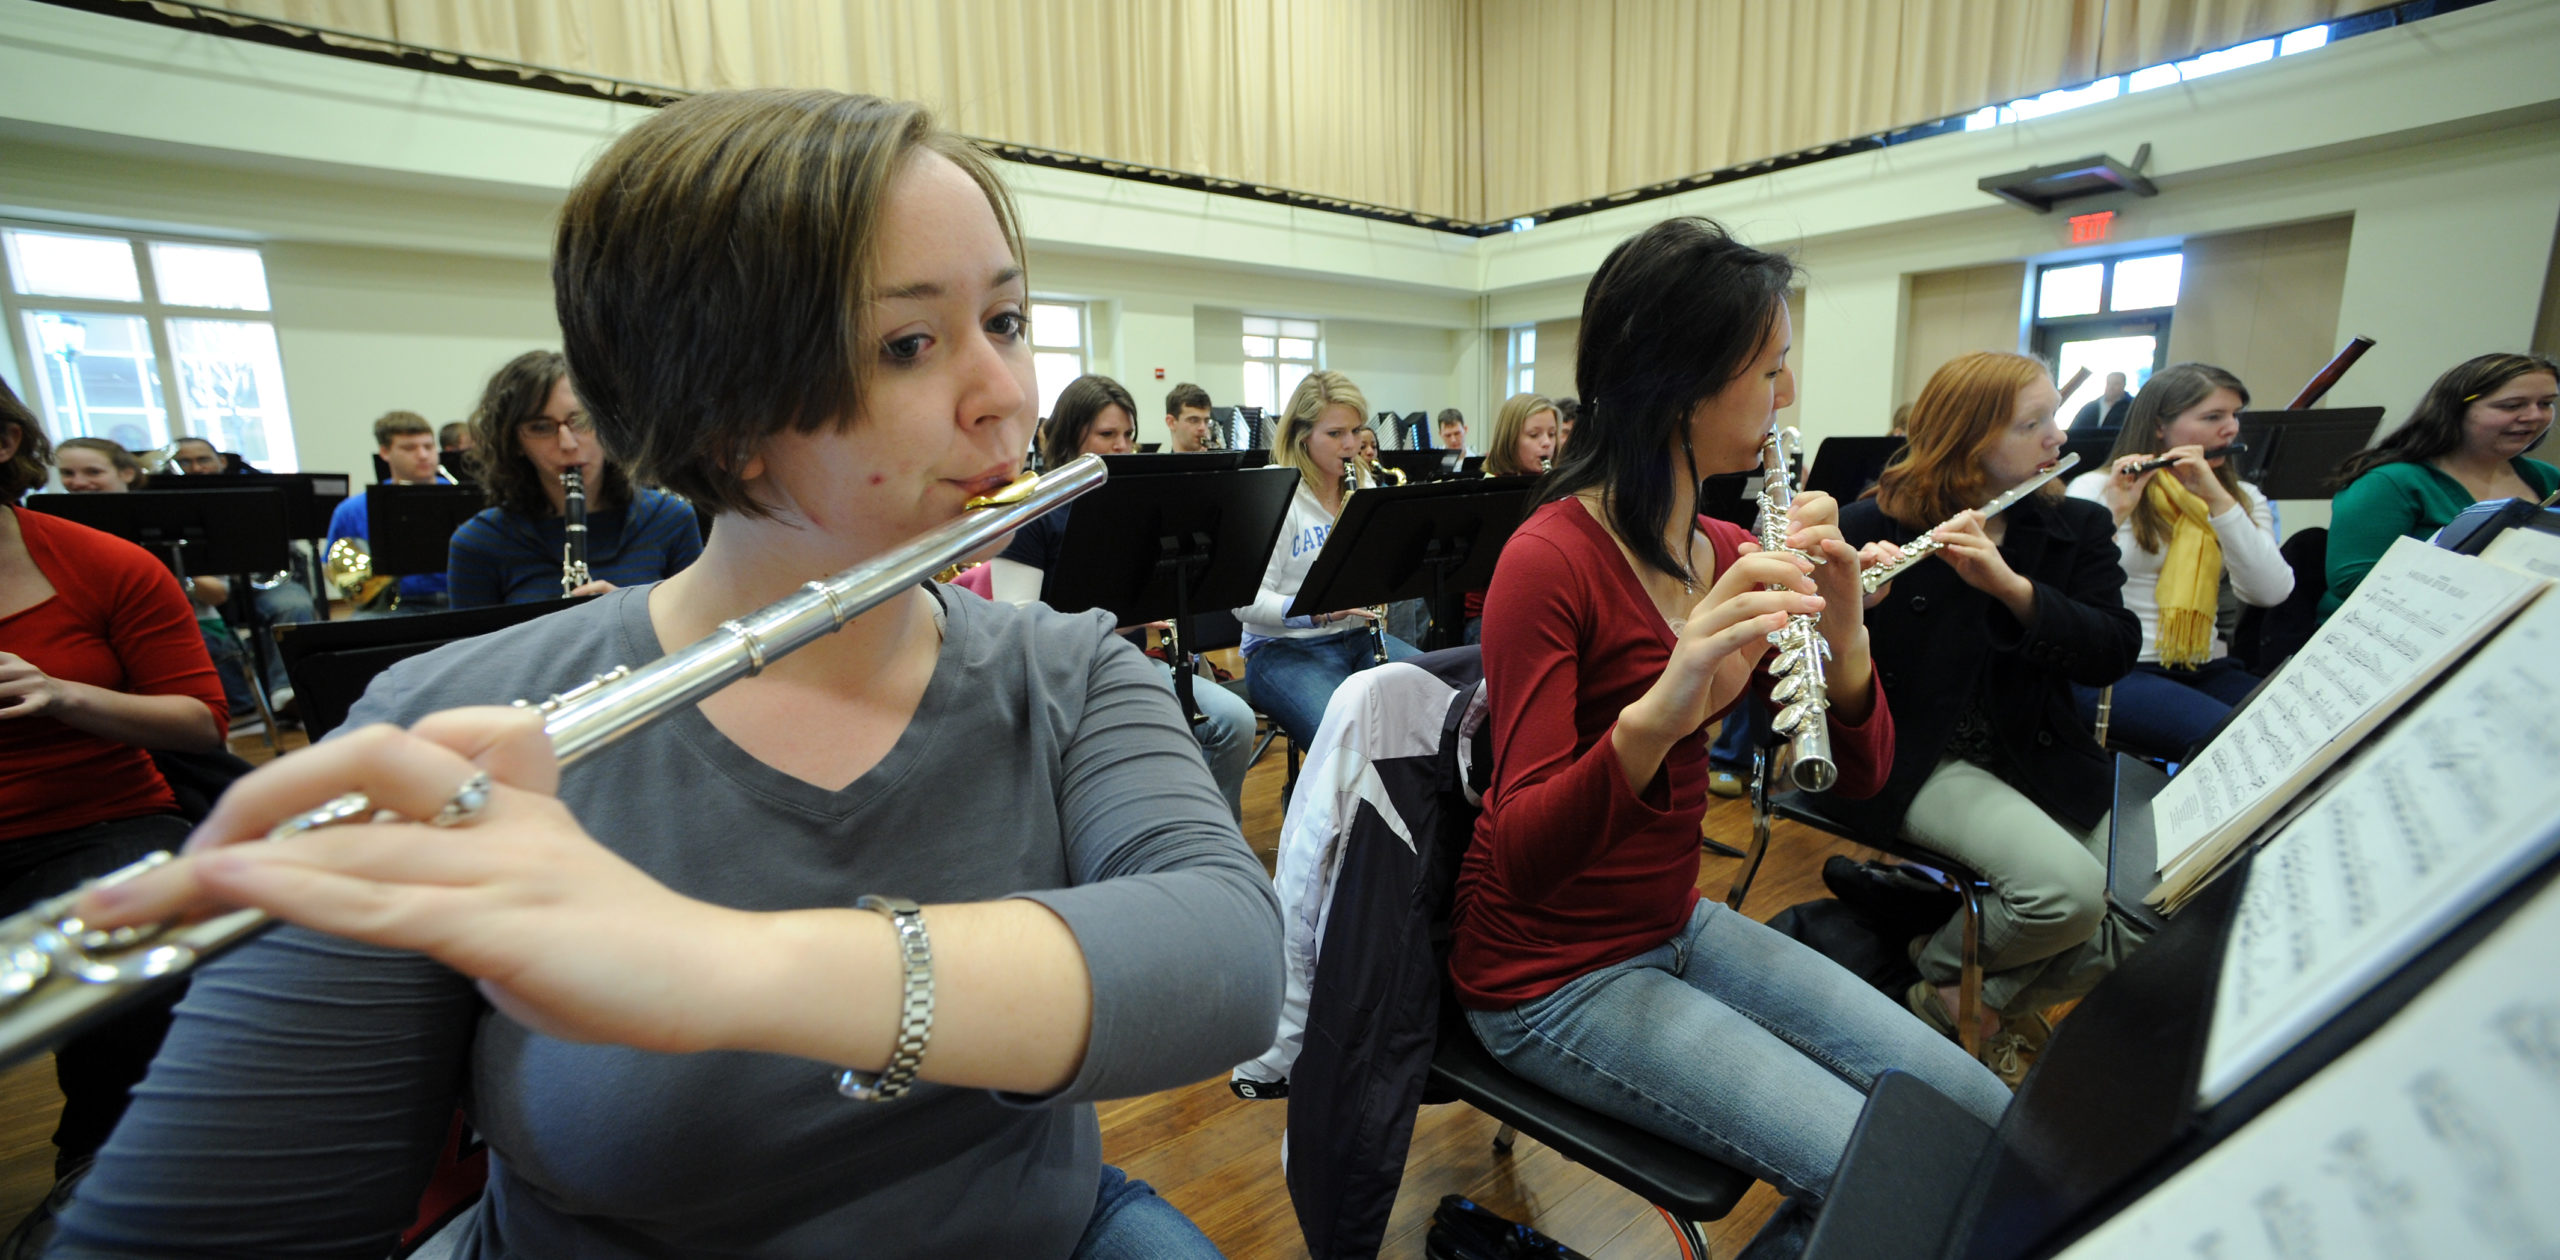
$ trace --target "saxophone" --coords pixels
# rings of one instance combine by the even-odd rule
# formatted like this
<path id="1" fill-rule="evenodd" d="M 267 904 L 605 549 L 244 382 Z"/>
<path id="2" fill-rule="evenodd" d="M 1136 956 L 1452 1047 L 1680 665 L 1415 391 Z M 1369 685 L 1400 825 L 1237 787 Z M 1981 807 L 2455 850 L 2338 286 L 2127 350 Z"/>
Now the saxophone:
<path id="1" fill-rule="evenodd" d="M 565 493 L 564 508 L 565 535 L 561 584 L 563 598 L 589 582 L 587 508 L 581 471 L 571 467 L 560 474 Z"/>
<path id="2" fill-rule="evenodd" d="M 1838 779 L 1829 738 L 1826 662 L 1830 651 L 1816 615 L 1797 614 L 1767 639 L 1774 650 L 1767 667 L 1775 682 L 1770 699 L 1778 706 L 1771 728 L 1787 738 L 1792 754 L 1789 776 L 1795 787 L 1806 792 L 1826 792 Z M 1790 458 L 1801 454 L 1801 435 L 1791 427 L 1773 431 L 1763 445 L 1764 481 L 1759 496 L 1758 543 L 1764 552 L 1800 556 L 1816 564 L 1826 563 L 1822 556 L 1798 551 L 1786 546 L 1790 510 L 1795 496 L 1790 474 Z"/>

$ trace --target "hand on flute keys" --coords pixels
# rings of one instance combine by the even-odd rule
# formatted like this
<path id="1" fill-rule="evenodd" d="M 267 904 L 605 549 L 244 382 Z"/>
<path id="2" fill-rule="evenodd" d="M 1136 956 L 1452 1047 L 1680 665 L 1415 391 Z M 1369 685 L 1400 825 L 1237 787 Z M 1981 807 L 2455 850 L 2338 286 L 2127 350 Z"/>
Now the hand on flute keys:
<path id="1" fill-rule="evenodd" d="M 2127 518 L 2148 487 L 2149 481 L 2163 470 L 2136 472 L 2137 467 L 2163 459 L 2175 460 L 2164 470 L 2175 475 L 2184 487 L 2205 501 L 2209 514 L 2219 515 L 2237 504 L 2221 483 L 2199 443 L 2172 447 L 2156 456 L 2127 456 L 2116 461 L 2104 488 L 2107 502 L 2119 525 Z"/>
<path id="2" fill-rule="evenodd" d="M 2008 564 L 1995 543 L 1988 536 L 1985 516 L 1977 509 L 1967 509 L 1931 531 L 1931 536 L 1940 542 L 1939 558 L 1953 567 L 1964 582 L 2002 602 L 2021 623 L 2031 620 L 2034 597 L 2033 583 L 2016 573 Z"/>
<path id="3" fill-rule="evenodd" d="M 1870 707 L 1872 666 L 1863 616 L 1868 599 L 1859 581 L 1860 555 L 1845 542 L 1838 525 L 1839 503 L 1825 492 L 1802 492 L 1790 507 L 1788 547 L 1821 556 L 1826 562 L 1813 568 L 1812 576 L 1825 607 L 1819 626 L 1831 650 L 1827 690 L 1832 709 L 1846 722 L 1863 723 Z"/>
<path id="4" fill-rule="evenodd" d="M 1819 615 L 1825 606 L 1809 562 L 1795 555 L 1762 552 L 1756 545 L 1745 543 L 1740 558 L 1721 574 L 1679 627 L 1668 662 L 1652 687 L 1622 712 L 1611 737 L 1629 786 L 1641 793 L 1653 779 L 1672 746 L 1700 729 L 1713 714 L 1731 704 L 1748 686 L 1751 674 L 1769 650 L 1767 636 L 1783 628 L 1790 615 Z"/>

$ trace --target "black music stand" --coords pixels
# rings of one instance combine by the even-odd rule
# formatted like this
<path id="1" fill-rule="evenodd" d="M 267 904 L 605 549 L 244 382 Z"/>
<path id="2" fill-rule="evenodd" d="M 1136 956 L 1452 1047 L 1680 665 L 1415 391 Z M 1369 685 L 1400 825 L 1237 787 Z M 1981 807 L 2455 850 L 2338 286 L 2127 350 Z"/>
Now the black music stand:
<path id="1" fill-rule="evenodd" d="M 1181 473 L 1222 472 L 1261 466 L 1267 462 L 1267 451 L 1235 450 L 1173 453 L 1100 455 L 1109 477 L 1146 476 Z"/>
<path id="2" fill-rule="evenodd" d="M 289 535 L 295 539 L 322 539 L 327 536 L 330 520 L 338 504 L 351 494 L 351 477 L 342 473 L 243 473 L 160 478 L 137 490 L 143 493 L 163 493 L 274 488 L 285 494 Z"/>
<path id="3" fill-rule="evenodd" d="M 1759 509 L 1758 499 L 1764 475 L 1757 471 L 1710 475 L 1701 482 L 1695 507 L 1698 514 L 1734 525 L 1749 533 L 1754 533 Z"/>
<path id="4" fill-rule="evenodd" d="M 1404 474 L 1409 484 L 1451 479 L 1462 475 L 1466 462 L 1463 452 L 1424 448 L 1413 450 L 1380 450 L 1377 457 L 1381 465 L 1396 469 Z"/>
<path id="5" fill-rule="evenodd" d="M 1505 541 L 1526 516 L 1535 477 L 1461 478 L 1421 485 L 1374 487 L 1353 494 L 1291 604 L 1291 615 L 1315 614 L 1426 597 L 1432 616 L 1423 651 L 1459 646 L 1463 638 L 1463 594 L 1487 585 Z"/>
<path id="6" fill-rule="evenodd" d="M 2242 413 L 2240 440 L 2250 446 L 2249 466 L 2242 472 L 2271 500 L 2329 499 L 2335 493 L 2331 481 L 2341 462 L 2369 445 L 2384 415 L 2381 407 L 2355 407 Z"/>
<path id="7" fill-rule="evenodd" d="M 122 537 L 158 554 L 182 582 L 191 574 L 270 572 L 288 567 L 291 540 L 286 493 L 272 486 L 252 489 L 178 490 L 138 494 L 39 494 L 27 496 L 24 506 Z"/>
<path id="8" fill-rule="evenodd" d="M 279 651 L 300 703 L 306 733 L 315 742 L 343 723 L 372 680 L 391 665 L 458 640 L 485 635 L 587 602 L 597 597 L 587 596 L 393 617 L 280 625 L 274 628 Z"/>
<path id="9" fill-rule="evenodd" d="M 1879 480 L 1882 471 L 1907 443 L 1903 436 L 1837 436 L 1824 438 L 1802 484 L 1805 491 L 1827 493 L 1844 505 L 1858 499 Z"/>
<path id="10" fill-rule="evenodd" d="M 367 490 L 368 542 L 375 574 L 444 574 L 449 566 L 449 545 L 453 533 L 485 505 L 479 490 L 459 485 L 409 485 L 383 484 Z"/>
<path id="11" fill-rule="evenodd" d="M 1254 601 L 1299 480 L 1298 471 L 1283 467 L 1123 477 L 1120 470 L 1073 505 L 1054 566 L 1045 572 L 1041 599 L 1062 613 L 1105 608 L 1124 626 L 1165 619 L 1173 624 L 1168 653 L 1177 700 L 1190 722 L 1206 720 L 1194 703 L 1192 662 L 1195 610 L 1239 607 Z M 1127 457 L 1160 464 L 1214 456 Z"/>

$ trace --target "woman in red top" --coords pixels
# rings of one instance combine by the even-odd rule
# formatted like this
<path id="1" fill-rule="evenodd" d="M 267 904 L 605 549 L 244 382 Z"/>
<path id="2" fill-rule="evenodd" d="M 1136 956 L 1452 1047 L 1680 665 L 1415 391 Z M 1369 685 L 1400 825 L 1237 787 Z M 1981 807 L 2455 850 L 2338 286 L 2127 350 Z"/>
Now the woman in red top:
<path id="1" fill-rule="evenodd" d="M 189 829 L 147 749 L 211 751 L 224 747 L 227 707 L 187 599 L 166 567 L 138 546 L 77 524 L 16 507 L 21 494 L 45 484 L 50 445 L 32 413 L 0 385 L 0 913 L 11 913 L 148 854 L 182 845 Z M 65 1104 L 55 1138 L 58 1177 L 79 1172 L 113 1128 L 168 1023 L 168 1002 L 107 1023 L 65 1046 L 55 1060 Z"/>
<path id="2" fill-rule="evenodd" d="M 1577 372 L 1585 409 L 1573 444 L 1540 492 L 1545 501 L 1507 542 L 1488 594 L 1482 651 L 1493 724 L 1494 778 L 1458 881 L 1451 972 L 1474 1032 L 1505 1066 L 1547 1089 L 1762 1176 L 1791 1197 L 1751 1251 L 1779 1255 L 1800 1244 L 1875 1078 L 1887 1068 L 1910 1071 L 1989 1121 L 2009 1097 L 1995 1077 L 1882 994 L 1815 952 L 1697 893 L 1699 824 L 1707 803 L 1706 725 L 1768 683 L 1759 669 L 1769 635 L 1792 613 L 1820 613 L 1830 651 L 1830 716 L 1841 794 L 1875 792 L 1892 761 L 1892 722 L 1870 665 L 1853 553 L 1839 537 L 1836 504 L 1818 493 L 1796 499 L 1789 546 L 1825 558 L 1823 566 L 1758 551 L 1738 528 L 1695 515 L 1695 488 L 1704 476 L 1754 468 L 1774 411 L 1792 400 L 1787 260 L 1740 245 L 1705 220 L 1671 219 L 1613 250 L 1586 292 Z"/>

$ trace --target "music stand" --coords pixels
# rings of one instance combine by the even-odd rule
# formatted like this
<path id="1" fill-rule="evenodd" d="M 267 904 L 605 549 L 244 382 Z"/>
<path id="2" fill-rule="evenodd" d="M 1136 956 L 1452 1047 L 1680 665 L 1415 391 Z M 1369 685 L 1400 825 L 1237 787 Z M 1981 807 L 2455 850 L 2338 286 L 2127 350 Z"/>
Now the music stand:
<path id="1" fill-rule="evenodd" d="M 546 600 L 398 617 L 276 625 L 276 643 L 300 703 L 306 734 L 314 743 L 340 725 L 376 676 L 400 661 L 462 639 L 489 634 L 591 601 L 593 595 L 570 599 Z"/>
<path id="2" fill-rule="evenodd" d="M 1121 479 L 1118 472 L 1073 505 L 1054 566 L 1044 576 L 1042 600 L 1061 613 L 1106 608 L 1122 626 L 1167 619 L 1173 626 L 1168 650 L 1176 695 L 1185 716 L 1194 723 L 1206 720 L 1194 703 L 1191 660 L 1195 610 L 1239 607 L 1254 601 L 1299 480 L 1298 471 L 1284 467 L 1243 469 Z M 1215 456 L 1152 456 L 1150 462 Z"/>
<path id="3" fill-rule="evenodd" d="M 1902 436 L 1837 436 L 1824 438 L 1804 479 L 1803 490 L 1826 493 L 1844 505 L 1856 500 L 1879 481 L 1881 472 L 1907 443 Z"/>
<path id="4" fill-rule="evenodd" d="M 137 490 L 142 493 L 159 494 L 208 490 L 236 490 L 272 488 L 282 491 L 286 499 L 289 536 L 295 539 L 325 539 L 333 511 L 351 492 L 351 477 L 342 473 L 245 473 L 161 478 Z"/>
<path id="5" fill-rule="evenodd" d="M 369 546 L 375 574 L 438 574 L 448 571 L 450 540 L 454 532 L 484 506 L 480 492 L 460 485 L 407 485 L 385 484 L 371 487 L 366 494 Z"/>
<path id="6" fill-rule="evenodd" d="M 2379 406 L 2242 413 L 2240 440 L 2250 445 L 2254 471 L 2247 473 L 2269 500 L 2328 499 L 2334 494 L 2331 480 L 2341 462 L 2369 445 L 2384 414 Z"/>
<path id="7" fill-rule="evenodd" d="M 272 487 L 244 489 L 166 491 L 141 494 L 38 494 L 26 496 L 25 506 L 112 534 L 156 552 L 183 583 L 191 572 L 203 574 L 273 572 L 289 565 L 290 539 L 285 491 Z"/>
<path id="8" fill-rule="evenodd" d="M 1382 466 L 1396 469 L 1404 474 L 1408 485 L 1448 479 L 1462 475 L 1465 459 L 1462 452 L 1424 448 L 1416 450 L 1381 450 L 1376 457 Z"/>
<path id="9" fill-rule="evenodd" d="M 1758 514 L 1758 499 L 1764 474 L 1756 471 L 1712 475 L 1704 479 L 1698 491 L 1696 509 L 1699 514 L 1737 526 L 1747 533 L 1754 532 Z"/>
<path id="10" fill-rule="evenodd" d="M 1177 453 L 1101 455 L 1107 473 L 1110 478 L 1185 473 L 1222 472 L 1260 466 L 1253 456 L 1267 452 L 1237 451 L 1206 451 Z"/>
<path id="11" fill-rule="evenodd" d="M 1461 478 L 1427 484 L 1364 489 L 1352 495 L 1291 605 L 1291 615 L 1308 615 L 1420 597 L 1429 600 L 1432 621 L 1424 651 L 1458 646 L 1463 637 L 1463 593 L 1487 586 L 1503 545 L 1525 517 L 1535 477 Z"/>

